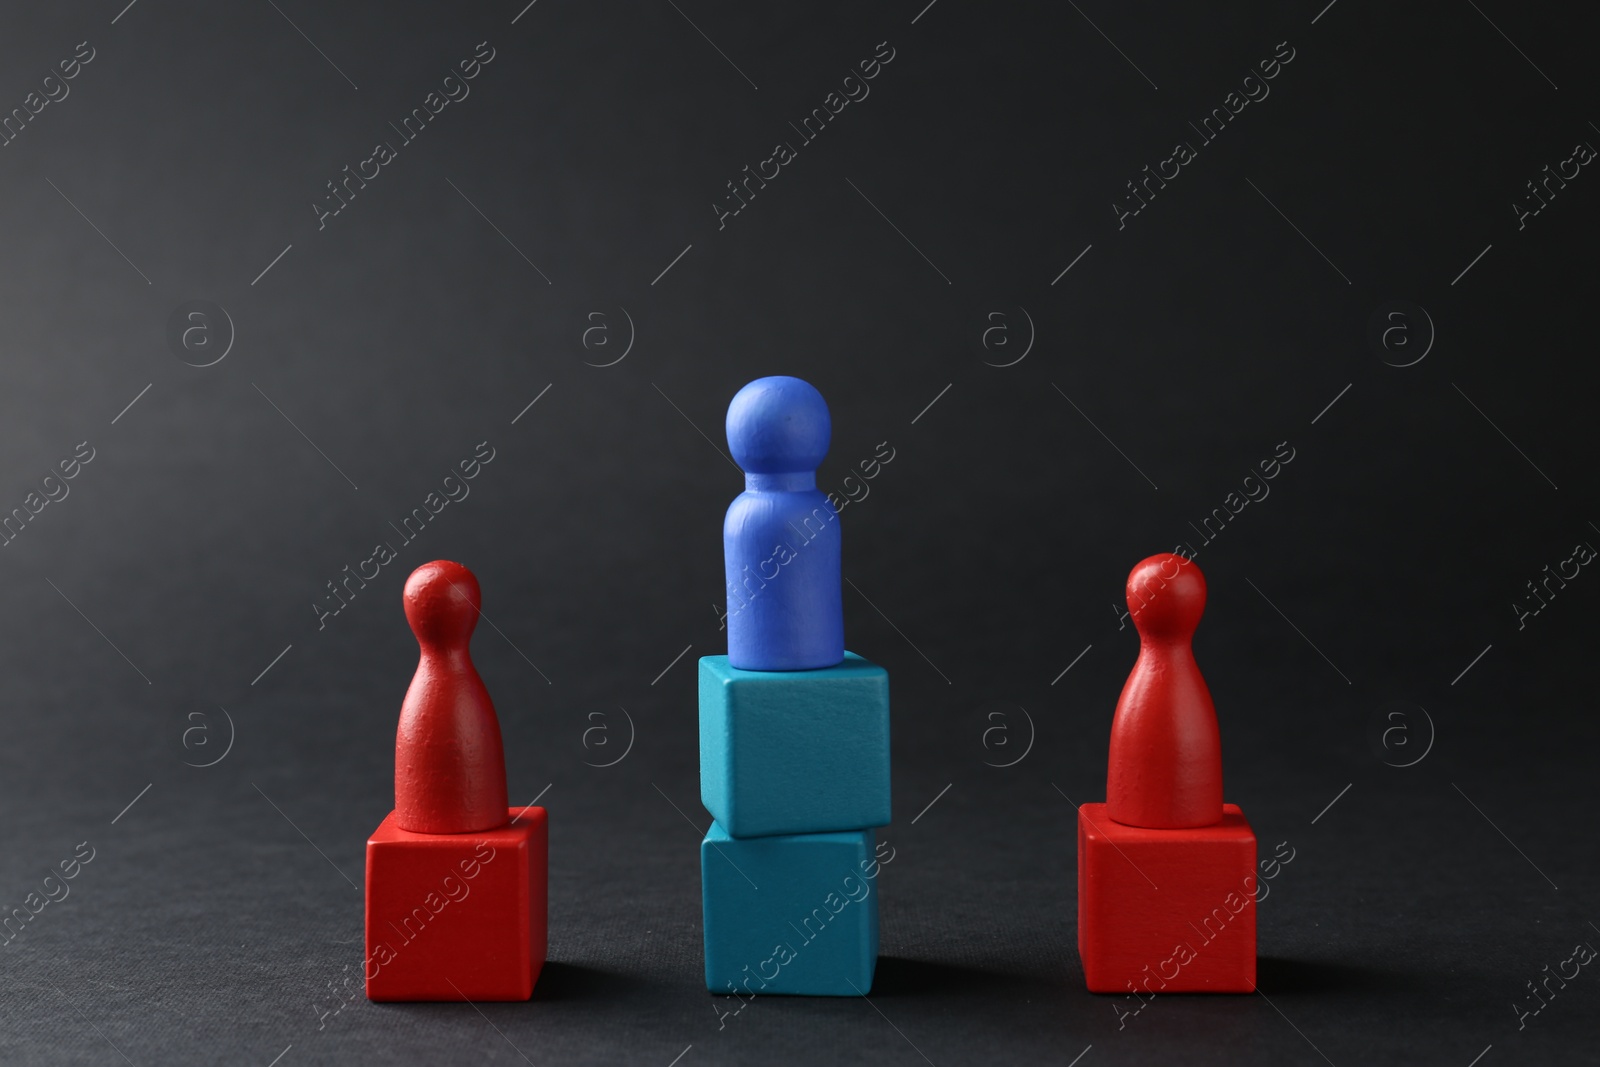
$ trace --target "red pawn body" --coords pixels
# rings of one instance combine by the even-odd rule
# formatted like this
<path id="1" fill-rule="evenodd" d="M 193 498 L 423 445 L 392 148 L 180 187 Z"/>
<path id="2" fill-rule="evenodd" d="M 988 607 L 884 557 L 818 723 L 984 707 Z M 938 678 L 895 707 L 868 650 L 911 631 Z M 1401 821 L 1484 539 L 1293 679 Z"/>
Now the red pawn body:
<path id="1" fill-rule="evenodd" d="M 1136 564 L 1127 582 L 1128 606 L 1142 640 L 1139 655 L 1118 702 L 1111 733 L 1106 804 L 1083 804 L 1078 817 L 1078 944 L 1089 991 L 1130 995 L 1130 1012 L 1156 992 L 1251 992 L 1256 986 L 1256 838 L 1240 809 L 1223 803 L 1219 731 L 1213 703 L 1192 653 L 1191 641 L 1205 606 L 1206 582 L 1195 563 L 1167 553 Z"/>
<path id="2" fill-rule="evenodd" d="M 395 808 L 368 841 L 366 872 L 366 991 L 374 1001 L 528 1000 L 543 963 L 547 940 L 547 818 L 544 808 L 509 811 L 503 749 L 494 706 L 471 661 L 468 646 L 479 612 L 480 592 L 475 576 L 459 564 L 439 560 L 418 568 L 406 582 L 404 610 L 421 648 L 420 661 L 403 703 L 396 743 Z"/>
<path id="3" fill-rule="evenodd" d="M 1192 640 L 1206 603 L 1206 582 L 1197 565 L 1171 553 L 1142 560 L 1131 572 L 1126 585 L 1127 603 L 1141 641 L 1140 652 L 1117 704 L 1110 740 L 1106 808 L 1111 819 L 1128 826 L 1170 829 L 1213 825 L 1223 818 L 1223 802 L 1220 736 L 1213 702 L 1192 651 Z"/>
<path id="4" fill-rule="evenodd" d="M 508 802 L 502 742 L 494 706 L 470 659 L 469 644 L 479 613 L 482 593 L 472 572 L 453 562 L 437 561 L 418 568 L 407 581 L 404 592 L 404 610 L 421 648 L 420 660 L 402 706 L 396 744 L 396 823 L 400 828 L 420 833 L 451 834 L 491 829 L 506 823 Z"/>

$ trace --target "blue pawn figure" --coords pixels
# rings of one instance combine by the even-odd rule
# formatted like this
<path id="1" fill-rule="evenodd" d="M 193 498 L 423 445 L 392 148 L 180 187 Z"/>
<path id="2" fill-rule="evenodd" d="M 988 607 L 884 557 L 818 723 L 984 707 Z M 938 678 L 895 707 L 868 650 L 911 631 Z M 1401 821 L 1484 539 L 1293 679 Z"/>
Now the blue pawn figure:
<path id="1" fill-rule="evenodd" d="M 838 515 L 816 484 L 816 470 L 828 451 L 832 422 L 823 396 L 807 382 L 787 375 L 756 379 L 742 388 L 731 401 L 725 427 L 732 456 L 746 473 L 746 490 L 729 506 L 724 525 L 725 572 L 728 600 L 728 662 L 733 668 L 756 671 L 808 670 L 838 665 L 844 658 L 841 580 L 841 541 Z"/>

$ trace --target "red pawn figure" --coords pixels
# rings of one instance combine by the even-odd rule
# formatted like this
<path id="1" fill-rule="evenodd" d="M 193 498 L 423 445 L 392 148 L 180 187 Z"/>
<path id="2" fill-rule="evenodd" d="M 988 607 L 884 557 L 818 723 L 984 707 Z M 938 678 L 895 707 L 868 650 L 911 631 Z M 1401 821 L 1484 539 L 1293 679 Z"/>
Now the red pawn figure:
<path id="1" fill-rule="evenodd" d="M 1128 826 L 1169 829 L 1209 826 L 1222 820 L 1223 804 L 1220 738 L 1213 701 L 1193 655 L 1192 640 L 1206 604 L 1206 582 L 1198 567 L 1173 554 L 1162 554 L 1142 561 L 1131 572 L 1125 589 L 1130 612 L 1141 639 L 1140 652 L 1117 704 L 1110 741 L 1106 810 L 1111 819 Z"/>
<path id="2" fill-rule="evenodd" d="M 470 659 L 469 645 L 482 597 L 474 575 L 457 563 L 436 560 L 413 571 L 404 589 L 404 611 L 421 648 L 420 661 L 403 703 L 396 743 L 396 806 L 368 841 L 366 877 L 366 991 L 372 1001 L 524 1001 L 531 996 L 546 950 L 547 824 L 545 808 L 508 810 L 504 755 L 494 706 Z"/>
<path id="3" fill-rule="evenodd" d="M 1088 988 L 1093 992 L 1131 994 L 1142 1001 L 1157 992 L 1251 992 L 1255 987 L 1256 939 L 1256 838 L 1237 805 L 1223 804 L 1220 739 L 1213 702 L 1192 652 L 1192 637 L 1205 607 L 1206 583 L 1197 565 L 1181 556 L 1161 554 L 1139 562 L 1127 580 L 1127 602 L 1141 639 L 1140 653 L 1118 702 L 1111 734 L 1106 804 L 1083 804 L 1078 813 L 1078 942 Z"/>

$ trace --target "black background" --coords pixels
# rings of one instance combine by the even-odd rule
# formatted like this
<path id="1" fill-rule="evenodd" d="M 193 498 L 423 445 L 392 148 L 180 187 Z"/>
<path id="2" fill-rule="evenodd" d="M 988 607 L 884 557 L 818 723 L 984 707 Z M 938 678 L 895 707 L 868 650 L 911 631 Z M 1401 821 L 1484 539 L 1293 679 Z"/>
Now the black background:
<path id="1" fill-rule="evenodd" d="M 0 508 L 10 511 L 85 439 L 96 457 L 0 554 L 6 716 L 0 755 L 0 901 L 13 908 L 82 840 L 96 857 L 0 956 L 0 1059 L 8 1063 L 723 1063 L 1418 1063 L 1592 1063 L 1598 978 L 1584 971 L 1519 1030 L 1516 1005 L 1583 940 L 1598 944 L 1592 615 L 1600 585 L 1586 570 L 1518 629 L 1525 584 L 1600 536 L 1593 472 L 1592 240 L 1600 196 L 1587 169 L 1520 230 L 1512 202 L 1596 131 L 1591 21 L 1564 5 L 1335 3 L 1010 7 L 953 1 L 767 8 L 703 3 L 277 6 L 113 2 L 8 11 L 0 51 L 6 112 L 87 39 L 95 57 L 0 155 Z M 720 451 L 725 404 L 744 381 L 773 372 L 805 376 L 830 400 L 836 435 L 819 483 L 832 490 L 885 440 L 896 456 L 844 512 L 847 640 L 894 679 L 894 860 L 882 874 L 882 957 L 871 999 L 728 1001 L 707 996 L 701 970 L 694 658 L 722 651 L 719 521 L 742 482 Z M 1074 803 L 1102 798 L 1110 716 L 1138 643 L 1114 609 L 1131 564 L 1184 541 L 1196 547 L 1212 596 L 1196 645 L 1222 720 L 1228 789 L 1263 842 L 1295 850 L 1259 911 L 1260 996 L 1160 998 L 1118 1027 L 1123 1000 L 1086 994 L 1075 947 Z M 363 841 L 392 805 L 392 733 L 416 653 L 398 603 L 405 574 L 430 558 L 460 559 L 479 575 L 487 618 L 473 652 L 502 717 L 513 801 L 542 797 L 551 814 L 550 962 L 526 1005 L 372 1005 L 359 995 Z M 319 630 L 313 600 L 487 439 L 496 458 L 380 577 Z M 324 229 L 309 206 L 483 40 L 494 61 Z M 884 40 L 895 59 L 723 230 L 711 205 Z M 1119 225 L 1111 204 L 1284 41 L 1295 58 L 1140 214 Z M 237 336 L 215 366 L 166 342 L 168 315 L 191 299 L 221 304 Z M 1285 440 L 1296 458 L 1208 545 L 1192 529 Z M 1410 301 L 1403 348 L 1369 343 L 1372 315 Z"/>

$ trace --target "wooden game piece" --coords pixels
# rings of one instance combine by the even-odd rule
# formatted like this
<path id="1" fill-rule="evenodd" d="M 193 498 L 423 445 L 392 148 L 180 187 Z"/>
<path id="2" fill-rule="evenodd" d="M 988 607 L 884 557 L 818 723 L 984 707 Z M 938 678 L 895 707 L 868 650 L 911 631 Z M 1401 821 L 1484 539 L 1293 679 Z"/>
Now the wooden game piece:
<path id="1" fill-rule="evenodd" d="M 1139 562 L 1127 581 L 1127 602 L 1141 640 L 1140 653 L 1119 700 L 1112 728 L 1106 804 L 1082 804 L 1078 821 L 1078 945 L 1089 991 L 1146 997 L 1159 992 L 1251 992 L 1256 986 L 1256 838 L 1239 808 L 1222 802 L 1220 740 L 1213 703 L 1192 653 L 1191 640 L 1204 608 L 1207 587 L 1197 565 L 1182 557 L 1164 553 Z"/>
<path id="2" fill-rule="evenodd" d="M 1206 826 L 1221 821 L 1223 805 L 1220 736 L 1213 702 L 1192 651 L 1192 640 L 1206 603 L 1206 581 L 1197 566 L 1174 554 L 1161 554 L 1136 564 L 1127 581 L 1127 601 L 1141 641 L 1138 657 L 1117 703 L 1110 740 L 1106 807 L 1111 818 L 1123 825 L 1167 829 Z"/>
<path id="3" fill-rule="evenodd" d="M 740 670 L 806 670 L 836 665 L 844 656 L 842 608 L 839 517 L 816 484 L 816 469 L 826 455 L 831 437 L 831 422 L 826 403 L 814 387 L 795 377 L 777 376 L 758 379 L 741 388 L 730 404 L 725 427 L 732 457 L 746 473 L 746 490 L 728 507 L 724 527 L 729 663 Z"/>
<path id="4" fill-rule="evenodd" d="M 417 833 L 457 834 L 493 828 L 506 823 L 507 796 L 504 755 L 496 713 L 489 695 L 470 658 L 469 643 L 479 615 L 482 596 L 475 575 L 457 563 L 438 561 L 421 566 L 408 578 L 403 595 L 405 614 L 420 645 L 421 658 L 402 705 L 396 745 L 396 825 Z"/>
<path id="5" fill-rule="evenodd" d="M 729 835 L 736 837 L 852 830 L 887 825 L 890 820 L 889 678 L 886 670 L 848 651 L 836 666 L 804 671 L 745 671 L 732 666 L 726 656 L 705 656 L 699 663 L 699 718 L 702 803 Z"/>
<path id="6" fill-rule="evenodd" d="M 734 838 L 714 821 L 701 845 L 706 982 L 709 992 L 748 998 L 755 995 L 859 996 L 871 990 L 878 950 L 878 872 L 894 855 L 887 842 L 875 846 L 872 830 Z"/>
<path id="7" fill-rule="evenodd" d="M 504 1001 L 529 999 L 544 960 L 547 938 L 547 814 L 542 807 L 508 810 L 503 750 L 495 709 L 470 659 L 469 642 L 479 613 L 480 591 L 474 575 L 459 564 L 437 560 L 413 571 L 404 591 L 405 612 L 421 649 L 419 664 L 403 703 L 396 743 L 396 806 L 368 840 L 365 889 L 366 992 L 373 1001 Z"/>

